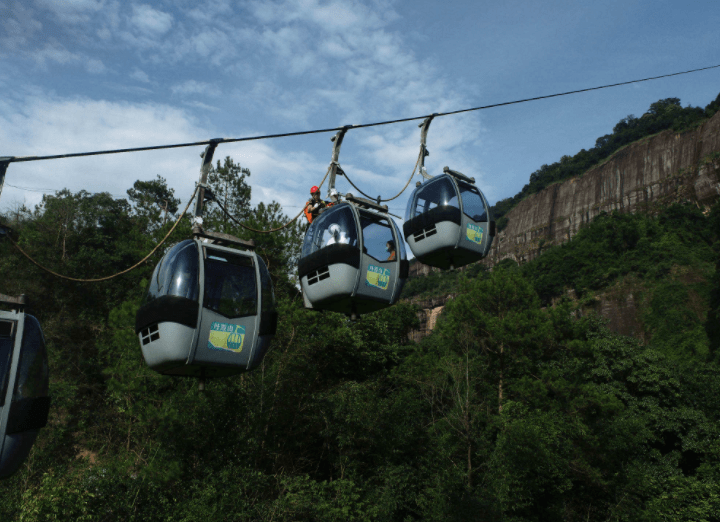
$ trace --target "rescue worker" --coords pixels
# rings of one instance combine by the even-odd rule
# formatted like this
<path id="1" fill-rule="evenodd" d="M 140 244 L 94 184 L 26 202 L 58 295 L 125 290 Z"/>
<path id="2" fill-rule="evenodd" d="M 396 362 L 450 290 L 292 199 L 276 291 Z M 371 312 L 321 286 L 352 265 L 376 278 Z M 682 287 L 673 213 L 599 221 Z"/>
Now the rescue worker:
<path id="1" fill-rule="evenodd" d="M 395 244 L 394 240 L 389 240 L 386 245 L 386 250 L 389 254 L 389 258 L 385 261 L 394 261 L 396 258 L 396 251 Z"/>
<path id="2" fill-rule="evenodd" d="M 311 199 L 307 202 L 304 208 L 304 212 L 309 224 L 313 222 L 312 221 L 329 205 L 320 198 L 320 190 L 317 186 L 313 186 L 310 190 L 311 195 Z"/>

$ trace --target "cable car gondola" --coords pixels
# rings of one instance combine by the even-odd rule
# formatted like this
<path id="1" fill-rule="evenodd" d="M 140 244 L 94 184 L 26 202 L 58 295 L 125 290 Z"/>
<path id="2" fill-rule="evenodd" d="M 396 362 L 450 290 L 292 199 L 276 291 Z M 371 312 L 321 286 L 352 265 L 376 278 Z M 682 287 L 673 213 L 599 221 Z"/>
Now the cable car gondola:
<path id="1" fill-rule="evenodd" d="M 492 219 L 487 201 L 483 194 L 475 185 L 475 180 L 445 166 L 442 175 L 431 177 L 425 173 L 424 158 L 428 153 L 425 144 L 428 127 L 434 116 L 429 116 L 422 125 L 420 172 L 428 179 L 423 183 L 418 183 L 408 202 L 403 229 L 405 239 L 416 258 L 422 263 L 443 269 L 451 269 L 463 266 L 481 259 L 489 253 L 496 230 L 495 223 Z"/>
<path id="2" fill-rule="evenodd" d="M 354 319 L 359 315 L 388 307 L 397 301 L 407 276 L 409 267 L 402 238 L 398 227 L 386 213 L 388 208 L 348 194 L 345 201 L 337 204 L 325 211 L 311 223 L 305 235 L 298 271 L 306 307 L 318 310 L 329 310 L 343 313 Z"/>
<path id="3" fill-rule="evenodd" d="M 35 317 L 24 313 L 24 297 L 15 298 L 0 295 L 0 302 L 12 305 L 15 311 L 0 311 L 0 479 L 6 478 L 15 473 L 27 458 L 40 429 L 46 426 L 49 412 L 50 400 L 48 395 L 49 371 L 44 337 L 39 323 Z"/>
<path id="4" fill-rule="evenodd" d="M 408 202 L 403 227 L 404 236 L 415 257 L 422 263 L 443 269 L 457 268 L 479 260 L 486 256 L 490 249 L 495 233 L 495 223 L 491 218 L 488 204 L 483 194 L 474 184 L 474 180 L 445 167 L 443 175 L 434 177 L 417 187 Z"/>
<path id="5" fill-rule="evenodd" d="M 203 231 L 200 226 L 208 172 L 217 142 L 211 141 L 204 153 L 193 231 L 194 238 L 180 242 L 165 254 L 155 269 L 142 304 L 137 313 L 135 329 L 146 362 L 151 369 L 162 374 L 199 377 L 202 390 L 205 377 L 227 376 L 250 370 L 259 365 L 268 349 L 277 327 L 274 292 L 269 272 L 262 258 L 253 251 L 254 243 L 225 234 Z"/>
<path id="6" fill-rule="evenodd" d="M 188 239 L 179 243 L 167 252 L 154 271 L 142 304 L 137 314 L 135 327 L 146 363 L 153 370 L 166 375 L 194 376 L 199 378 L 227 376 L 253 369 L 261 362 L 276 331 L 277 319 L 273 289 L 268 269 L 260 256 L 251 251 L 243 251 L 194 239 Z"/>
<path id="7" fill-rule="evenodd" d="M 387 213 L 387 206 L 362 198 L 356 198 L 347 193 L 343 202 L 335 189 L 335 176 L 343 173 L 337 161 L 344 136 L 350 126 L 345 126 L 331 139 L 334 143 L 329 171 L 328 195 L 334 203 L 311 222 L 306 232 L 298 268 L 305 308 L 317 310 L 327 310 L 344 313 L 354 320 L 361 314 L 372 312 L 392 305 L 397 301 L 408 275 L 409 267 L 401 234 L 397 226 Z"/>

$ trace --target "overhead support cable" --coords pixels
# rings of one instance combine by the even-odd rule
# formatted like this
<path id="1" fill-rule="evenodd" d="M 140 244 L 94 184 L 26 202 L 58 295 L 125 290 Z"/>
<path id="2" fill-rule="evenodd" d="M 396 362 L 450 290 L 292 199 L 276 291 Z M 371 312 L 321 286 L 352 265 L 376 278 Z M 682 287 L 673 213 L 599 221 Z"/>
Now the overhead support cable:
<path id="1" fill-rule="evenodd" d="M 179 148 L 224 143 L 231 143 L 315 134 L 340 131 L 344 128 L 359 129 L 425 119 L 431 116 L 440 117 L 493 108 L 564 96 L 649 81 L 708 70 L 720 68 L 720 64 L 711 66 L 657 76 L 558 93 L 487 105 L 428 115 L 403 118 L 378 122 L 330 128 L 237 138 L 219 138 L 195 142 L 108 150 L 53 155 L 0 158 L 0 168 L 2 162 L 13 163 L 77 157 L 82 157 L 132 152 Z"/>

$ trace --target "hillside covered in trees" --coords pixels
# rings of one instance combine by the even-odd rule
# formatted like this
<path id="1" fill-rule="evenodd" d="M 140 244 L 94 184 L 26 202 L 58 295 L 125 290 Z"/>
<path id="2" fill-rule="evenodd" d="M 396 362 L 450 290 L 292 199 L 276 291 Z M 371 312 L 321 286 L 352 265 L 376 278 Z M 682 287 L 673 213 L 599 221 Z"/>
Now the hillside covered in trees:
<path id="1" fill-rule="evenodd" d="M 0 484 L 0 520 L 228 520 L 432 520 L 523 521 L 548 520 L 712 520 L 720 518 L 720 369 L 717 352 L 720 345 L 720 203 L 706 215 L 694 206 L 671 206 L 656 216 L 602 214 L 565 245 L 550 248 L 532 262 L 519 267 L 507 260 L 489 272 L 480 267 L 409 281 L 405 295 L 418 295 L 441 283 L 454 293 L 432 334 L 416 344 L 407 335 L 417 323 L 416 308 L 404 303 L 352 323 L 341 315 L 303 310 L 293 276 L 304 228 L 299 225 L 271 235 L 251 234 L 233 224 L 213 204 L 205 221 L 207 228 L 255 241 L 272 274 L 279 302 L 280 322 L 272 350 L 255 372 L 209 382 L 202 393 L 194 380 L 159 376 L 145 367 L 134 330 L 135 314 L 159 254 L 139 269 L 111 281 L 91 284 L 60 280 L 32 266 L 7 241 L 0 243 L 0 269 L 6 294 L 26 293 L 44 329 L 50 354 L 52 410 L 24 469 Z M 45 198 L 36 209 L 17 208 L 2 219 L 15 230 L 21 247 L 53 271 L 79 278 L 101 277 L 125 268 L 143 257 L 169 230 L 182 205 L 162 179 L 136 182 L 125 200 L 101 194 L 61 192 Z M 286 220 L 278 204 L 250 206 L 249 172 L 227 158 L 209 176 L 214 193 L 237 216 L 258 229 L 276 226 Z M 616 288 L 635 292 L 642 307 L 643 340 L 612 334 L 591 310 L 596 295 Z M 168 245 L 190 236 L 189 220 L 183 219 Z"/>

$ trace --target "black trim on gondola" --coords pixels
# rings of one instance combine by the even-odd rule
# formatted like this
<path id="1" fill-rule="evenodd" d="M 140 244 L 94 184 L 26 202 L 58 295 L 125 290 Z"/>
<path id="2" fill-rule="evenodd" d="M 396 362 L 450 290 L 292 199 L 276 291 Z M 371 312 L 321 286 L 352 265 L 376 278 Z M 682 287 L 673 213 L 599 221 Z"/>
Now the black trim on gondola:
<path id="1" fill-rule="evenodd" d="M 360 265 L 361 252 L 358 248 L 345 244 L 334 244 L 323 248 L 307 256 L 300 259 L 298 265 L 298 274 L 300 278 L 321 267 L 334 264 L 347 264 L 357 269 Z"/>
<path id="2" fill-rule="evenodd" d="M 406 239 L 416 233 L 437 223 L 445 221 L 450 221 L 459 225 L 461 224 L 461 211 L 456 207 L 448 205 L 444 206 L 439 206 L 416 216 L 403 224 L 403 232 Z"/>
<path id="3" fill-rule="evenodd" d="M 276 334 L 278 319 L 278 313 L 275 311 L 270 311 L 266 312 L 262 312 L 260 319 L 259 336 L 270 335 L 274 335 Z"/>
<path id="4" fill-rule="evenodd" d="M 8 417 L 6 433 L 8 435 L 27 431 L 38 430 L 46 426 L 49 413 L 50 404 L 51 400 L 50 397 L 39 397 L 37 398 L 27 398 L 12 402 Z"/>
<path id="5" fill-rule="evenodd" d="M 166 295 L 153 299 L 139 309 L 136 315 L 135 332 L 138 333 L 149 325 L 162 322 L 173 322 L 193 328 L 197 328 L 197 321 L 199 305 L 196 301 L 182 297 Z"/>
<path id="6" fill-rule="evenodd" d="M 405 259 L 404 259 L 400 261 L 399 279 L 407 279 L 409 275 L 409 261 Z"/>
<path id="7" fill-rule="evenodd" d="M 489 228 L 489 235 L 492 237 L 496 236 L 496 222 L 493 220 L 492 220 L 488 223 L 490 223 Z"/>

